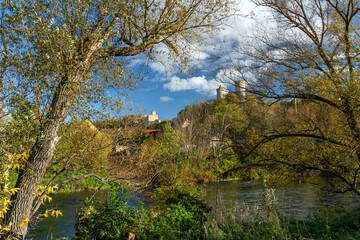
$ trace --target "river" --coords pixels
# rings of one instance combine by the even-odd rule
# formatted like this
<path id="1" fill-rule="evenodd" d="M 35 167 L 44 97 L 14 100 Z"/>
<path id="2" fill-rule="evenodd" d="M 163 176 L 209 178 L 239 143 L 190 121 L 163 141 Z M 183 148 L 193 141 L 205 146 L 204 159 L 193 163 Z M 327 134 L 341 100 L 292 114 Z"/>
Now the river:
<path id="1" fill-rule="evenodd" d="M 275 194 L 277 201 L 274 207 L 285 217 L 292 217 L 298 219 L 303 219 L 309 216 L 309 214 L 317 213 L 322 207 L 339 207 L 352 208 L 359 205 L 357 197 L 350 194 L 342 195 L 336 195 L 319 198 L 319 190 L 313 185 L 308 184 L 292 183 L 293 184 L 275 187 Z M 46 204 L 46 208 L 60 209 L 64 213 L 62 217 L 55 218 L 51 217 L 45 219 L 36 226 L 31 228 L 29 233 L 26 239 L 57 239 L 61 237 L 69 238 L 73 237 L 75 233 L 74 229 L 76 210 L 83 206 L 83 201 L 93 193 L 88 191 L 79 192 L 54 195 L 53 200 L 50 204 Z M 221 182 L 219 190 L 220 202 L 227 208 L 233 207 L 237 204 L 251 208 L 258 206 L 261 212 L 261 205 L 262 193 L 264 190 L 264 184 L 260 181 L 251 181 L 247 182 L 237 181 L 232 181 L 228 182 Z M 216 183 L 210 183 L 206 185 L 207 196 L 205 200 L 211 205 L 214 205 L 216 201 Z"/>

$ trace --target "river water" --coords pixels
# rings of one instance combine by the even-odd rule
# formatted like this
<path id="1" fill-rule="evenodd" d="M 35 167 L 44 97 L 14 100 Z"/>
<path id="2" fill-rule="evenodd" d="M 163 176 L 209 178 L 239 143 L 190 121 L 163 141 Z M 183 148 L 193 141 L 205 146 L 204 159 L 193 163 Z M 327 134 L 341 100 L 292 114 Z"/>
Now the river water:
<path id="1" fill-rule="evenodd" d="M 359 206 L 358 198 L 352 194 L 321 197 L 318 188 L 313 185 L 307 184 L 295 184 L 293 183 L 289 185 L 279 186 L 275 187 L 275 194 L 277 201 L 274 206 L 284 217 L 292 217 L 298 219 L 303 219 L 312 214 L 317 213 L 322 207 L 338 207 L 353 208 Z M 53 200 L 50 204 L 46 204 L 46 209 L 59 209 L 63 212 L 63 217 L 54 218 L 50 217 L 45 219 L 30 229 L 27 239 L 57 239 L 62 237 L 69 238 L 73 237 L 75 233 L 74 229 L 76 210 L 83 206 L 83 201 L 93 193 L 89 191 L 53 195 Z M 259 207 L 261 212 L 261 204 L 262 194 L 264 190 L 264 183 L 260 181 L 252 181 L 248 182 L 236 181 L 222 182 L 219 185 L 219 193 L 222 209 L 234 207 L 237 204 L 251 208 Z M 211 205 L 215 205 L 217 184 L 215 183 L 210 183 L 206 185 L 207 196 L 205 200 Z"/>
<path id="2" fill-rule="evenodd" d="M 329 195 L 321 194 L 317 186 L 307 183 L 292 183 L 281 186 L 274 187 L 274 194 L 277 200 L 273 206 L 282 216 L 295 218 L 299 220 L 304 219 L 319 212 L 319 210 L 325 207 L 335 208 L 342 207 L 349 209 L 359 206 L 359 198 L 353 194 L 338 194 L 330 196 Z M 256 208 L 261 211 L 262 194 L 265 188 L 263 182 L 259 181 L 253 181 L 245 182 L 233 181 L 231 182 L 221 182 L 219 185 L 219 202 L 226 208 L 232 208 L 235 204 L 239 204 L 239 207 L 248 207 L 251 209 Z M 215 205 L 216 201 L 216 195 L 217 183 L 211 183 L 206 186 L 207 195 L 206 200 L 210 205 Z"/>

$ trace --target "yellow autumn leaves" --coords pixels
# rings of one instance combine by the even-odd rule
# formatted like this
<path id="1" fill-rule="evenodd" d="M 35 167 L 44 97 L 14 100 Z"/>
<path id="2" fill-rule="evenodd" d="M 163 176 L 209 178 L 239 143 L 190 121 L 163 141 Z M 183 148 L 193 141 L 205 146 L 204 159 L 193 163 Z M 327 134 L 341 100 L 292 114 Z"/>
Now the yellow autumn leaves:
<path id="1" fill-rule="evenodd" d="M 29 157 L 27 153 L 23 152 L 25 153 L 19 154 L 8 154 L 6 157 L 8 158 L 2 163 L 2 167 L 0 173 L 0 183 L 1 181 L 0 188 L 1 188 L 0 195 L 0 220 L 5 218 L 5 216 L 11 204 L 10 200 L 12 195 L 14 195 L 22 189 L 18 188 L 13 188 L 9 187 L 9 182 L 8 182 L 10 175 L 11 170 L 19 170 L 20 168 L 21 162 L 26 161 Z M 5 225 L 0 222 L 0 233 L 9 229 L 11 225 Z M 30 219 L 24 219 L 25 222 L 21 223 L 20 226 L 24 226 L 28 221 Z"/>
<path id="2" fill-rule="evenodd" d="M 44 214 L 42 215 L 45 217 L 50 217 L 48 216 L 56 217 L 56 219 L 59 215 L 62 216 L 63 216 L 62 212 L 59 210 L 46 210 Z"/>
<path id="3" fill-rule="evenodd" d="M 9 180 L 10 176 L 12 170 L 20 170 L 22 165 L 28 159 L 29 155 L 25 152 L 20 154 L 9 154 L 6 156 L 6 160 L 2 162 L 2 167 L 0 173 L 0 231 L 0 235 L 10 229 L 11 225 L 4 225 L 1 219 L 4 219 L 6 214 L 10 208 L 11 204 L 11 196 L 15 194 L 22 190 L 19 188 L 14 188 L 10 187 Z M 44 204 L 47 202 L 51 202 L 52 198 L 47 194 L 54 192 L 54 187 L 47 187 L 38 185 L 33 196 L 42 198 L 40 203 Z M 46 210 L 44 214 L 40 214 L 40 216 L 48 217 L 50 216 L 54 217 L 63 216 L 60 210 L 52 210 Z M 19 224 L 20 227 L 24 227 L 31 219 L 25 217 Z"/>

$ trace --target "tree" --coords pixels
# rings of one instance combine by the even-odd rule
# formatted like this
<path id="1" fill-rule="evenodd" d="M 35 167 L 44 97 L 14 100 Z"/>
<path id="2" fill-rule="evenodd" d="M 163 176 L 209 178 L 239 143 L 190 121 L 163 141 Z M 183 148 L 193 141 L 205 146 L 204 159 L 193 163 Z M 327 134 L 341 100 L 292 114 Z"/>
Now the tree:
<path id="1" fill-rule="evenodd" d="M 209 141 L 211 137 L 209 131 L 209 124 L 207 124 L 207 119 L 209 115 L 210 105 L 208 102 L 202 102 L 198 103 L 195 103 L 191 105 L 187 105 L 184 109 L 179 112 L 176 118 L 171 121 L 174 126 L 174 128 L 181 132 L 180 138 L 183 145 L 190 150 L 195 146 L 202 146 L 206 145 Z"/>
<path id="2" fill-rule="evenodd" d="M 283 113 L 278 112 L 279 120 L 273 127 L 269 128 L 261 134 L 261 138 L 244 157 L 256 152 L 259 147 L 271 145 L 281 151 L 273 151 L 257 165 L 270 166 L 284 165 L 293 171 L 318 171 L 337 179 L 338 186 L 337 190 L 341 192 L 352 191 L 360 196 L 359 178 L 360 164 L 360 150 L 359 101 L 360 97 L 359 84 L 359 1 L 353 0 L 316 0 L 312 1 L 298 0 L 283 1 L 279 0 L 253 0 L 259 6 L 267 8 L 272 14 L 272 20 L 276 25 L 271 33 L 263 29 L 257 32 L 251 42 L 239 52 L 250 58 L 251 64 L 237 66 L 241 76 L 248 81 L 247 91 L 266 99 L 267 103 L 271 103 L 270 99 L 279 101 L 283 106 Z M 285 100 L 305 99 L 296 109 L 292 104 L 285 107 Z"/>
<path id="3" fill-rule="evenodd" d="M 15 90 L 23 94 L 12 94 L 20 99 L 25 97 L 39 105 L 38 111 L 42 113 L 40 129 L 25 165 L 20 171 L 16 185 L 21 191 L 11 197 L 12 204 L 6 218 L 6 223 L 9 227 L 7 238 L 25 236 L 27 232 L 27 222 L 23 228 L 18 224 L 29 217 L 34 201 L 33 194 L 48 168 L 59 139 L 58 132 L 62 123 L 69 113 L 84 102 L 93 104 L 99 102 L 108 88 L 122 89 L 132 88 L 134 84 L 122 57 L 133 56 L 143 53 L 151 54 L 156 44 L 163 44 L 175 54 L 179 54 L 187 41 L 192 42 L 198 39 L 200 33 L 212 29 L 227 13 L 228 1 L 219 0 L 167 1 L 142 0 L 122 1 L 92 0 L 76 1 L 72 0 L 56 1 L 44 1 L 31 0 L 27 1 L 7 1 L 1 4 L 3 11 L 1 15 L 3 28 L 0 33 L 2 44 L 2 63 L 10 58 L 12 70 L 7 69 L 11 74 L 2 76 L 1 83 L 15 83 L 20 86 Z M 17 98 L 10 98 L 7 102 L 15 101 Z M 15 75 L 17 81 L 12 80 Z M 13 90 L 13 85 L 9 90 Z"/>
<path id="4" fill-rule="evenodd" d="M 211 114 L 212 112 L 211 122 L 214 130 L 217 134 L 219 140 L 218 154 L 220 158 L 220 173 L 225 177 L 235 173 L 234 168 L 239 165 L 243 166 L 253 164 L 257 156 L 253 153 L 248 157 L 248 153 L 253 147 L 254 143 L 258 141 L 260 137 L 268 128 L 272 124 L 269 120 L 274 119 L 273 114 L 269 111 L 267 106 L 249 94 L 246 99 L 246 102 L 236 94 L 229 93 L 224 99 L 215 100 L 211 107 Z M 254 175 L 254 173 L 245 168 L 240 172 L 236 172 L 236 175 L 244 179 L 250 179 L 259 176 L 257 171 Z M 259 149 L 257 152 L 261 152 Z"/>
<path id="5" fill-rule="evenodd" d="M 102 130 L 97 129 L 89 120 L 87 120 L 80 122 L 73 122 L 62 125 L 59 134 L 61 138 L 52 161 L 51 166 L 56 175 L 65 173 L 68 171 L 76 171 L 87 170 L 94 173 L 98 172 L 107 168 L 108 155 L 110 154 L 114 142 L 111 135 Z M 56 167 L 58 171 L 54 171 Z"/>

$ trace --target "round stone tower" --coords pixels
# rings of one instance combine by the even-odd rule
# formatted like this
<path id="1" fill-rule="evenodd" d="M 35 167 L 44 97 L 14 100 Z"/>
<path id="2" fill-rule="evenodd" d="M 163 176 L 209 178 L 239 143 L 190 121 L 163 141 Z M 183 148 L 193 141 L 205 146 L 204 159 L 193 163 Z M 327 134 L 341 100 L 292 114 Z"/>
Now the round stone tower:
<path id="1" fill-rule="evenodd" d="M 217 90 L 217 99 L 219 99 L 224 98 L 227 94 L 227 90 L 223 87 L 222 86 L 221 84 Z"/>
<path id="2" fill-rule="evenodd" d="M 238 80 L 240 81 L 235 81 L 235 93 L 241 98 L 244 100 L 245 100 L 246 96 L 246 82 L 243 80 Z"/>

